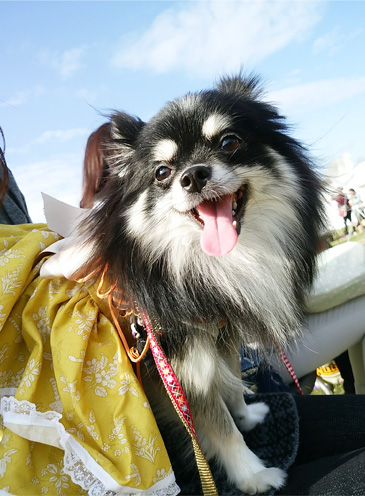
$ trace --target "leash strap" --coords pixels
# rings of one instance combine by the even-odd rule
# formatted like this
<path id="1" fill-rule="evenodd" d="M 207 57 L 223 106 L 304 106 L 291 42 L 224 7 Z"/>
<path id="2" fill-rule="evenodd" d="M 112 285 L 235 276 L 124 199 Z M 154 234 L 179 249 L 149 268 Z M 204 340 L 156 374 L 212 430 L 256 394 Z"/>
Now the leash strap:
<path id="1" fill-rule="evenodd" d="M 290 362 L 285 353 L 282 349 L 278 350 L 280 357 L 292 379 L 296 386 L 299 391 L 299 395 L 303 395 L 303 392 L 300 385 L 296 374 Z"/>
<path id="2" fill-rule="evenodd" d="M 142 316 L 149 341 L 151 351 L 159 373 L 163 382 L 164 386 L 179 417 L 183 423 L 191 438 L 204 496 L 218 496 L 218 494 L 212 474 L 208 463 L 204 455 L 197 437 L 191 413 L 187 399 L 178 381 L 176 376 L 165 355 L 158 343 L 155 337 L 150 320 L 146 314 L 142 314 Z"/>

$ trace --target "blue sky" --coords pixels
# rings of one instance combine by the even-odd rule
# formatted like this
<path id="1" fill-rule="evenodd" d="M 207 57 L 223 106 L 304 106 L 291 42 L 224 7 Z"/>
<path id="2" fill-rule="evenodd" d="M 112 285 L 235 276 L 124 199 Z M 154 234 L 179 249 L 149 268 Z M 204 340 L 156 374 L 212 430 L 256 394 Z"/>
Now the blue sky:
<path id="1" fill-rule="evenodd" d="M 365 1 L 268 0 L 180 1 L 94 1 L 36 2 L 0 1 L 1 31 L 0 125 L 6 136 L 6 159 L 25 196 L 33 221 L 43 221 L 41 190 L 76 206 L 80 200 L 83 153 L 88 135 L 106 120 L 104 115 L 117 108 L 147 120 L 167 101 L 191 91 L 209 88 L 225 73 L 237 73 L 243 65 L 245 71 L 258 73 L 266 83 L 266 99 L 277 104 L 293 126 L 292 134 L 306 143 L 322 169 L 326 170 L 331 162 L 336 161 L 330 173 L 337 175 L 349 164 L 358 170 L 364 167 L 365 151 Z M 340 184 L 343 177 L 336 177 Z"/>

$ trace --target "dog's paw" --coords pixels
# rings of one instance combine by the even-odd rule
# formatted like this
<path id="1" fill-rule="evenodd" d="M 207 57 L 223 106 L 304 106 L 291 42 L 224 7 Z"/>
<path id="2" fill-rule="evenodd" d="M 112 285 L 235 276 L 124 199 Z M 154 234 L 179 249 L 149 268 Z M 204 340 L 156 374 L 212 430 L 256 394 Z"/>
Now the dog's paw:
<path id="1" fill-rule="evenodd" d="M 266 416 L 269 411 L 269 407 L 263 402 L 257 402 L 247 406 L 244 414 L 240 416 L 236 420 L 239 428 L 244 431 L 249 431 L 253 429 L 256 425 L 262 423 Z"/>
<path id="2" fill-rule="evenodd" d="M 265 493 L 272 488 L 278 489 L 284 485 L 286 478 L 286 473 L 282 470 L 278 468 L 266 468 L 262 470 L 252 475 L 252 476 L 237 484 L 238 489 L 249 495 Z"/>

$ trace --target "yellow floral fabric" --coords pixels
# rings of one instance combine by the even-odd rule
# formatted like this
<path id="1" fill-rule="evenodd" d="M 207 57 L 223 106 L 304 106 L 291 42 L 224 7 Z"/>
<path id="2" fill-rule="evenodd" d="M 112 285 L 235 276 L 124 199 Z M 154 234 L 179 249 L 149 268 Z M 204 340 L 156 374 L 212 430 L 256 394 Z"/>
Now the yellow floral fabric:
<path id="1" fill-rule="evenodd" d="M 0 226 L 0 387 L 2 423 L 0 453 L 0 491 L 16 495 L 81 495 L 100 496 L 120 494 L 176 495 L 178 491 L 168 456 L 148 402 L 113 325 L 105 302 L 96 298 L 94 285 L 69 281 L 64 278 L 45 280 L 38 275 L 43 260 L 39 253 L 56 241 L 59 235 L 48 230 L 45 225 Z"/>

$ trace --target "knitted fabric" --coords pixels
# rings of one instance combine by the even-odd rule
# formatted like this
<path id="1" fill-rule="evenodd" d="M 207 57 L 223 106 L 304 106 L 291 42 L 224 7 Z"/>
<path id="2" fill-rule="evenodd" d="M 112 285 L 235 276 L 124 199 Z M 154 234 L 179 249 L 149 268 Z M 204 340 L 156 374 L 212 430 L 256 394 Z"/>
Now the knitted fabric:
<path id="1" fill-rule="evenodd" d="M 276 467 L 286 470 L 293 464 L 297 453 L 299 436 L 299 422 L 295 402 L 291 394 L 287 393 L 268 393 L 244 396 L 247 404 L 262 401 L 268 405 L 270 410 L 263 423 L 258 425 L 251 431 L 244 434 L 244 438 L 250 449 L 262 459 L 268 467 Z M 202 493 L 198 474 L 194 467 L 183 458 L 181 448 L 165 439 L 168 447 L 170 457 L 182 495 L 201 495 Z M 242 495 L 243 493 L 227 482 L 225 474 L 213 461 L 211 465 L 219 496 Z M 267 494 L 275 494 L 274 489 Z"/>

